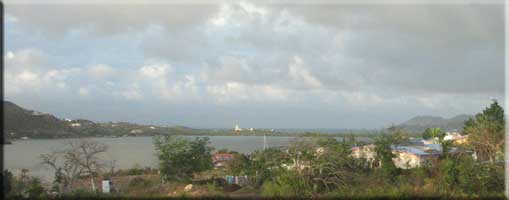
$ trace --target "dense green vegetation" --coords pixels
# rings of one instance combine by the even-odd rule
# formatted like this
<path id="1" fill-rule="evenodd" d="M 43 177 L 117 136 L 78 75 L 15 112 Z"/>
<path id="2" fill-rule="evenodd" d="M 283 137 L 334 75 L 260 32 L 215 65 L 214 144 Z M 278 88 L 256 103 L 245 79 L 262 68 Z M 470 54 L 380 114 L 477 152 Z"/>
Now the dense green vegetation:
<path id="1" fill-rule="evenodd" d="M 469 134 L 470 146 L 476 153 L 479 158 L 489 160 L 490 163 L 493 163 L 499 160 L 503 161 L 503 151 L 505 142 L 504 138 L 505 132 L 505 124 L 504 111 L 502 107 L 500 107 L 497 101 L 494 101 L 492 105 L 484 110 L 482 113 L 477 114 L 475 118 L 470 120 L 466 122 L 465 127 L 465 134 Z"/>
<path id="2" fill-rule="evenodd" d="M 503 153 L 503 145 L 478 145 L 486 141 L 502 141 L 501 134 L 504 125 L 502 108 L 495 101 L 491 106 L 478 115 L 475 119 L 466 123 L 466 132 L 472 137 L 469 145 L 456 145 L 444 139 L 445 133 L 441 128 L 429 128 L 422 134 L 427 138 L 437 138 L 437 142 L 443 146 L 442 151 L 437 163 L 428 163 L 415 168 L 405 169 L 397 168 L 394 163 L 395 156 L 390 146 L 408 142 L 409 138 L 408 133 L 396 127 L 389 128 L 387 133 L 379 134 L 374 140 L 375 161 L 373 165 L 368 164 L 368 161 L 361 158 L 354 158 L 351 154 L 351 148 L 356 145 L 355 137 L 349 137 L 339 141 L 335 139 L 326 137 L 303 137 L 297 138 L 286 148 L 269 148 L 246 155 L 236 153 L 237 157 L 231 164 L 226 166 L 227 174 L 240 175 L 247 175 L 253 188 L 262 196 L 272 197 L 276 196 L 283 197 L 377 197 L 383 196 L 398 197 L 411 197 L 418 196 L 423 197 L 436 196 L 459 197 L 504 197 L 504 165 L 500 162 L 504 157 L 496 156 Z M 491 155 L 480 156 L 475 160 L 469 150 L 482 153 L 495 152 Z M 448 149 L 453 147 L 460 148 L 466 150 L 459 153 L 450 154 Z M 226 149 L 220 152 L 228 152 Z"/>
<path id="3" fill-rule="evenodd" d="M 160 136 L 154 137 L 154 143 L 159 161 L 159 168 L 163 179 L 169 181 L 182 181 L 191 180 L 193 173 L 204 171 L 212 168 L 211 152 L 212 148 L 207 146 L 209 141 L 209 138 L 200 138 L 198 137 L 193 140 L 187 140 L 178 136 L 173 136 L 168 135 L 164 136 Z"/>
<path id="4" fill-rule="evenodd" d="M 23 169 L 18 177 L 13 176 L 11 172 L 7 170 L 4 170 L 2 175 L 3 177 L 4 195 L 11 198 L 16 197 L 16 198 L 23 197 L 36 198 L 47 197 L 46 190 L 42 187 L 41 182 L 38 178 L 28 176 L 28 170 Z"/>

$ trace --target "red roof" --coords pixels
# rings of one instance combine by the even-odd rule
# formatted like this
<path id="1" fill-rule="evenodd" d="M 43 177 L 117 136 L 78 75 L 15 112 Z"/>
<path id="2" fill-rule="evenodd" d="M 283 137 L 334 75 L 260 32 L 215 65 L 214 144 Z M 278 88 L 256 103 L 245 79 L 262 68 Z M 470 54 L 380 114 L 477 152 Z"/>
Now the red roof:
<path id="1" fill-rule="evenodd" d="M 234 159 L 234 155 L 229 153 L 217 153 L 215 154 L 214 154 L 212 158 L 214 162 L 219 161 L 226 161 Z"/>

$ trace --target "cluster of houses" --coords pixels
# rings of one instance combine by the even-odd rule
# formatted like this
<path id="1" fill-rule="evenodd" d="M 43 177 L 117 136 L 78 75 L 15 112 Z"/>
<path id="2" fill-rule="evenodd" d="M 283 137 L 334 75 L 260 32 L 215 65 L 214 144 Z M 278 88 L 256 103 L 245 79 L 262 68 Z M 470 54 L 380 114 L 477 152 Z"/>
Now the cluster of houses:
<path id="1" fill-rule="evenodd" d="M 247 130 L 251 132 L 255 131 L 254 130 L 254 128 L 252 128 L 244 129 L 240 128 L 238 124 L 236 124 L 234 128 L 235 133 L 236 132 L 239 132 Z"/>
<path id="2" fill-rule="evenodd" d="M 411 138 L 411 140 L 405 144 L 393 145 L 391 146 L 392 152 L 395 156 L 393 159 L 395 166 L 399 168 L 406 169 L 418 167 L 426 165 L 433 165 L 437 164 L 442 153 L 442 148 L 436 137 L 428 140 L 416 139 Z M 351 155 L 356 158 L 362 158 L 366 160 L 369 165 L 374 166 L 376 153 L 374 144 L 367 145 L 353 147 L 351 150 Z M 227 163 L 235 159 L 234 154 L 228 153 L 217 153 L 212 156 L 214 167 L 217 169 L 226 167 Z M 452 141 L 455 144 L 464 144 L 468 143 L 468 137 L 457 132 L 448 132 L 444 138 L 444 140 Z M 304 162 L 294 162 L 293 163 L 283 164 L 283 167 L 289 170 L 292 169 L 301 170 L 309 166 Z M 457 147 L 449 147 L 449 154 L 457 154 L 464 153 L 471 155 L 475 158 L 475 154 Z M 225 179 L 232 183 L 240 183 L 244 184 L 248 177 L 227 176 Z M 319 156 L 323 154 L 325 150 L 320 147 L 316 149 L 315 156 Z"/>
<path id="3" fill-rule="evenodd" d="M 436 137 L 428 140 L 421 140 L 413 139 L 409 142 L 405 144 L 391 146 L 392 151 L 395 156 L 393 159 L 395 166 L 399 168 L 406 169 L 413 168 L 429 164 L 433 165 L 437 163 L 442 153 L 442 148 Z M 352 148 L 352 156 L 356 158 L 362 158 L 367 160 L 370 165 L 374 164 L 375 157 L 374 144 L 362 146 Z M 468 136 L 455 132 L 448 132 L 443 139 L 451 141 L 455 144 L 466 144 L 468 141 Z M 475 154 L 455 147 L 449 148 L 449 153 L 452 154 L 464 153 L 471 154 L 475 159 Z"/>

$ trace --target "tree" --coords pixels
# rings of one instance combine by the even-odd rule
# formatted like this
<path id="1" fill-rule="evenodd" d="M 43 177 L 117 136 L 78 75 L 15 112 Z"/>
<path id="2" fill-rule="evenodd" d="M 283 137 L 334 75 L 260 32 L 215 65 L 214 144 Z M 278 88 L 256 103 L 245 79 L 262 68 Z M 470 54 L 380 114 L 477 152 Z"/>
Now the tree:
<path id="1" fill-rule="evenodd" d="M 442 158 L 443 158 L 447 157 L 451 144 L 452 146 L 452 141 L 445 140 L 446 132 L 442 130 L 443 129 L 436 127 L 438 128 L 427 128 L 423 134 L 423 138 L 425 137 L 433 139 L 433 140 L 438 139 L 438 143 L 439 143 L 442 149 L 442 154 L 441 152 Z"/>
<path id="2" fill-rule="evenodd" d="M 398 172 L 398 170 L 394 164 L 393 160 L 396 156 L 392 152 L 392 146 L 403 143 L 408 141 L 408 137 L 406 133 L 401 130 L 395 130 L 391 134 L 387 134 L 383 133 L 376 137 L 374 142 L 375 148 L 374 147 L 375 155 L 375 163 L 379 163 L 381 165 L 381 169 L 382 175 L 385 180 L 393 181 Z"/>
<path id="3" fill-rule="evenodd" d="M 359 171 L 361 171 L 363 167 L 356 162 L 351 155 L 351 145 L 354 145 L 351 140 L 346 142 L 339 142 L 333 138 L 326 138 L 320 139 L 316 142 L 316 147 L 320 149 L 320 151 L 315 152 L 314 157 L 310 161 L 310 169 L 307 174 L 311 178 L 314 185 L 314 192 L 331 191 L 341 186 L 346 186 L 352 183 L 352 181 Z"/>
<path id="4" fill-rule="evenodd" d="M 433 139 L 442 137 L 442 139 L 445 135 L 445 132 L 440 128 L 427 128 L 422 135 L 423 139 Z"/>
<path id="5" fill-rule="evenodd" d="M 289 170 L 281 170 L 278 174 L 278 176 L 273 178 L 269 181 L 264 182 L 262 189 L 262 195 L 270 197 L 296 197 L 294 198 L 310 197 L 313 195 L 312 190 L 312 185 L 309 181 L 309 179 L 303 178 L 297 171 Z"/>
<path id="6" fill-rule="evenodd" d="M 197 137 L 193 140 L 187 140 L 179 136 L 167 135 L 162 136 L 155 136 L 153 140 L 159 161 L 159 167 L 164 180 L 173 180 L 186 181 L 190 179 L 193 173 L 204 171 L 212 168 L 213 165 L 211 157 L 212 148 L 207 146 L 209 142 L 209 138 L 206 137 L 202 138 Z"/>
<path id="7" fill-rule="evenodd" d="M 309 166 L 309 163 L 314 157 L 315 152 L 317 148 L 313 143 L 306 140 L 308 138 L 295 138 L 290 144 L 286 152 L 288 157 L 291 161 L 292 162 L 290 166 L 299 173 L 303 171 L 305 167 Z"/>
<path id="8" fill-rule="evenodd" d="M 95 179 L 96 174 L 101 170 L 104 165 L 103 161 L 99 157 L 100 154 L 106 152 L 107 146 L 92 140 L 84 139 L 77 140 L 73 140 L 68 142 L 63 150 L 58 151 L 54 151 L 48 154 L 41 154 L 42 164 L 49 166 L 55 170 L 55 172 L 59 171 L 60 175 L 63 179 L 64 185 L 71 191 L 76 179 L 85 174 L 89 176 L 91 184 L 91 188 L 93 192 L 96 192 Z"/>
<path id="9" fill-rule="evenodd" d="M 458 182 L 459 172 L 457 168 L 455 160 L 448 158 L 449 159 L 444 159 L 440 161 L 439 169 L 441 177 L 441 183 L 446 187 L 444 188 L 446 192 L 453 190 L 453 186 L 457 185 Z"/>
<path id="10" fill-rule="evenodd" d="M 42 197 L 42 196 L 45 192 L 44 186 L 43 188 L 40 181 L 38 178 L 32 178 L 29 183 L 27 191 L 28 195 L 28 197 L 33 198 L 38 198 Z"/>
<path id="11" fill-rule="evenodd" d="M 12 189 L 13 179 L 13 175 L 10 171 L 6 170 L 4 170 L 3 173 L 3 188 L 4 186 L 3 194 L 6 196 L 10 193 Z"/>
<path id="12" fill-rule="evenodd" d="M 65 159 L 64 154 L 65 156 L 65 151 L 54 151 L 48 154 L 41 154 L 40 157 L 42 160 L 42 164 L 50 167 L 55 170 L 55 174 L 59 171 L 63 173 L 60 174 L 62 179 L 61 182 L 66 191 L 69 192 L 73 190 L 76 179 L 82 175 L 83 168 L 76 162 L 72 160 Z"/>
<path id="13" fill-rule="evenodd" d="M 492 104 L 481 113 L 477 114 L 474 119 L 468 120 L 465 124 L 464 133 L 468 135 L 469 144 L 474 150 L 477 155 L 479 159 L 487 160 L 491 163 L 494 163 L 497 159 L 498 155 L 503 153 L 504 145 L 505 121 L 503 108 L 499 106 L 497 101 L 495 99 Z"/>
<path id="14" fill-rule="evenodd" d="M 58 193 L 61 193 L 62 191 L 62 185 L 64 180 L 64 176 L 62 172 L 62 168 L 58 168 L 55 172 L 53 184 L 52 189 L 52 191 L 54 191 Z"/>
<path id="15" fill-rule="evenodd" d="M 241 154 L 237 152 L 230 152 L 234 157 L 233 159 L 227 162 L 226 163 L 226 167 L 228 170 L 232 175 L 244 175 L 249 164 L 249 160 L 247 155 Z"/>
<path id="16" fill-rule="evenodd" d="M 264 182 L 266 180 L 277 175 L 277 172 L 281 169 L 283 164 L 289 164 L 290 160 L 287 153 L 280 148 L 276 147 L 272 147 L 262 150 L 258 150 L 252 153 L 249 157 L 249 163 L 246 170 L 246 174 L 250 176 L 255 184 L 255 186 L 261 186 Z"/>
<path id="17" fill-rule="evenodd" d="M 106 152 L 107 146 L 103 144 L 99 143 L 95 141 L 84 139 L 80 139 L 82 140 L 68 142 L 71 150 L 72 151 L 66 151 L 66 158 L 72 160 L 77 163 L 83 168 L 85 173 L 89 175 L 91 183 L 92 191 L 96 192 L 95 182 L 94 178 L 98 171 L 101 170 L 104 164 L 98 156 L 100 154 Z"/>

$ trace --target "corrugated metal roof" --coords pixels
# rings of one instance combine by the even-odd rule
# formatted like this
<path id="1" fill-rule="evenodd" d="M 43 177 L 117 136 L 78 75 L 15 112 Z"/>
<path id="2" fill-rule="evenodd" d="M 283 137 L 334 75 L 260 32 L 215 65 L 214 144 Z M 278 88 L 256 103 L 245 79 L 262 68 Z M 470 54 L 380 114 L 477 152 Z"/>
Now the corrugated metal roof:
<path id="1" fill-rule="evenodd" d="M 442 150 L 442 148 L 440 144 L 425 144 L 423 145 L 403 145 L 391 146 L 393 150 L 399 151 L 403 151 L 414 154 L 422 156 L 439 155 L 441 154 Z M 453 153 L 459 151 L 459 149 L 455 147 L 450 147 L 449 152 Z"/>
<path id="2" fill-rule="evenodd" d="M 410 146 L 391 146 L 393 150 L 397 151 L 401 151 L 410 153 L 421 156 L 440 155 L 441 152 L 433 148 L 425 147 L 427 146 L 416 145 L 412 145 Z"/>

